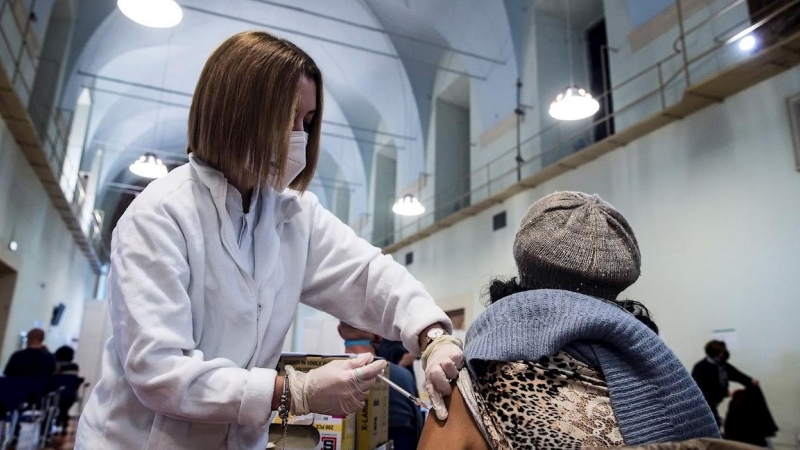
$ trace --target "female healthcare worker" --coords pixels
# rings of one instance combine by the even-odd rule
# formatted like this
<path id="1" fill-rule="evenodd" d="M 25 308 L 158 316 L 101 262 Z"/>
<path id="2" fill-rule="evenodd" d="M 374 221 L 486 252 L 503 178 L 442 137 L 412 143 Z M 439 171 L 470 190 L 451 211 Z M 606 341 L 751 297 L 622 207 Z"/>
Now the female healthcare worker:
<path id="1" fill-rule="evenodd" d="M 425 347 L 427 382 L 439 416 L 447 417 L 441 396 L 450 394 L 450 382 L 464 363 L 460 346 L 450 335 L 451 322 L 420 284 L 403 267 L 360 238 L 325 209 L 311 193 L 301 194 L 311 182 L 318 159 L 323 99 L 322 75 L 312 59 L 295 45 L 262 32 L 245 32 L 229 38 L 210 56 L 199 78 L 189 115 L 188 146 L 191 161 L 150 184 L 128 208 L 113 233 L 108 295 L 114 334 L 104 350 L 102 378 L 95 387 L 79 422 L 76 449 L 265 449 L 272 412 L 287 407 L 294 413 L 348 414 L 357 411 L 385 363 L 365 354 L 348 361 L 336 361 L 306 373 L 293 372 L 285 380 L 274 371 L 299 300 L 349 323 L 394 340 L 401 339 L 409 350 L 418 353 Z"/>

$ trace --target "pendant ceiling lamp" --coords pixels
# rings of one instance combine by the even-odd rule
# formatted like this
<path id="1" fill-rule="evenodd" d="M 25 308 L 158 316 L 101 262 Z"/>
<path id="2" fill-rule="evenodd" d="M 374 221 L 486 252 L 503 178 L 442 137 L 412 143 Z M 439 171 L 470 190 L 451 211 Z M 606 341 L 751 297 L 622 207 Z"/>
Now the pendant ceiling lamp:
<path id="1" fill-rule="evenodd" d="M 181 7 L 173 0 L 118 0 L 117 5 L 121 12 L 127 17 L 135 22 L 148 27 L 157 28 L 168 28 L 176 26 L 181 22 L 183 15 Z"/>
<path id="2" fill-rule="evenodd" d="M 756 38 L 752 34 L 748 34 L 740 39 L 738 45 L 740 50 L 744 52 L 748 52 L 752 50 L 756 47 L 758 42 Z"/>
<path id="3" fill-rule="evenodd" d="M 569 121 L 584 119 L 592 116 L 598 112 L 600 105 L 592 96 L 589 92 L 579 87 L 574 83 L 571 38 L 571 14 L 568 0 L 565 2 L 567 21 L 567 51 L 569 59 L 570 86 L 563 92 L 558 95 L 554 101 L 550 104 L 549 113 L 552 117 L 558 120 Z"/>
<path id="4" fill-rule="evenodd" d="M 394 203 L 392 210 L 395 214 L 402 216 L 417 216 L 421 215 L 425 212 L 425 208 L 415 196 L 411 194 L 406 194 Z"/>
<path id="5" fill-rule="evenodd" d="M 599 103 L 589 93 L 575 85 L 573 85 L 557 96 L 556 100 L 551 103 L 549 110 L 549 114 L 556 119 L 565 121 L 578 120 L 590 117 L 597 113 L 599 109 Z"/>
<path id="6" fill-rule="evenodd" d="M 153 154 L 147 153 L 139 158 L 139 159 L 129 166 L 129 170 L 140 177 L 153 179 L 160 178 L 167 175 L 168 170 L 162 161 Z"/>

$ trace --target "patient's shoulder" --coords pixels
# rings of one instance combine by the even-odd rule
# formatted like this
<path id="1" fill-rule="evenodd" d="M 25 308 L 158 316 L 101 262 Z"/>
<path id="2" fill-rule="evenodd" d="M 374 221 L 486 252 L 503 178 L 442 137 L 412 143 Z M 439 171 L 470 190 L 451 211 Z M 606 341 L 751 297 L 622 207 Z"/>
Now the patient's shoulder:
<path id="1" fill-rule="evenodd" d="M 448 410 L 448 418 L 445 422 L 437 419 L 435 413 L 431 411 L 423 429 L 418 448 L 423 450 L 428 449 L 440 450 L 444 448 L 450 449 L 473 450 L 486 450 L 490 449 L 479 429 L 475 423 L 471 413 L 458 388 L 454 386 L 453 394 L 444 400 Z"/>

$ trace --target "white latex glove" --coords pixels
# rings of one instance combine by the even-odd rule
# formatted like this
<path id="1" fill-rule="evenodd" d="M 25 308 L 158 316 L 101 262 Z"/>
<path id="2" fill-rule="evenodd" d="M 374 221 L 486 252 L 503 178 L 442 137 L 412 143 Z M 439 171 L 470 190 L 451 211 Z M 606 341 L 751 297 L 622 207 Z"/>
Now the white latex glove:
<path id="1" fill-rule="evenodd" d="M 364 405 L 364 401 L 377 379 L 377 375 L 383 371 L 388 363 L 384 360 L 374 361 L 374 355 L 364 353 L 352 359 L 331 361 L 323 366 L 305 373 L 297 371 L 287 365 L 287 376 L 292 399 L 291 413 L 295 415 L 314 413 L 337 416 L 344 416 L 360 410 Z"/>
<path id="2" fill-rule="evenodd" d="M 423 353 L 422 359 L 426 382 L 425 386 L 437 417 L 441 420 L 447 420 L 448 413 L 442 397 L 452 395 L 451 381 L 457 379 L 459 370 L 464 366 L 464 360 L 461 340 L 451 336 L 442 336 L 431 343 Z"/>

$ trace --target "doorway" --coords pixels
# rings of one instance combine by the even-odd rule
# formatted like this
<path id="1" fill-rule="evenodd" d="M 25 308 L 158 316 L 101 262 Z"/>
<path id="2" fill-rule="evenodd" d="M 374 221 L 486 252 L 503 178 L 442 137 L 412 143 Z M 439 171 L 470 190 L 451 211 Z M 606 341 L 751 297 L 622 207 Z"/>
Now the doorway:
<path id="1" fill-rule="evenodd" d="M 590 80 L 590 91 L 597 97 L 601 97 L 605 92 L 610 91 L 610 74 L 608 60 L 608 44 L 605 19 L 603 19 L 586 31 L 586 35 Z M 598 99 L 600 103 L 600 111 L 593 120 L 605 120 L 594 126 L 594 142 L 598 142 L 615 133 L 613 117 L 609 119 L 609 115 L 613 113 L 613 99 L 609 92 L 607 101 L 604 97 Z M 605 58 L 606 63 L 602 64 Z"/>
<path id="2" fill-rule="evenodd" d="M 17 278 L 17 271 L 0 259 L 0 339 L 4 340 L 9 318 L 15 286 Z M 3 344 L 0 344 L 1 349 Z"/>
<path id="3" fill-rule="evenodd" d="M 435 220 L 438 221 L 470 205 L 470 156 L 471 151 L 470 142 L 470 111 L 467 100 L 466 105 L 452 103 L 441 98 L 436 100 L 436 122 L 435 193 Z"/>
<path id="4" fill-rule="evenodd" d="M 378 247 L 385 247 L 394 243 L 395 226 L 395 217 L 392 211 L 392 207 L 396 196 L 396 180 L 397 166 L 396 153 L 394 149 L 384 148 L 375 155 L 375 177 L 374 214 L 372 244 Z"/>

